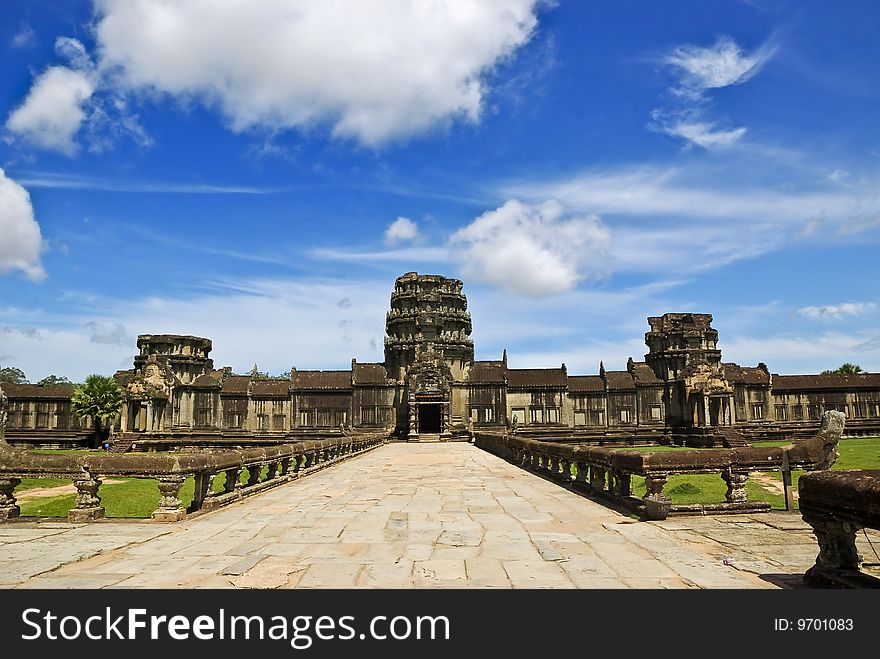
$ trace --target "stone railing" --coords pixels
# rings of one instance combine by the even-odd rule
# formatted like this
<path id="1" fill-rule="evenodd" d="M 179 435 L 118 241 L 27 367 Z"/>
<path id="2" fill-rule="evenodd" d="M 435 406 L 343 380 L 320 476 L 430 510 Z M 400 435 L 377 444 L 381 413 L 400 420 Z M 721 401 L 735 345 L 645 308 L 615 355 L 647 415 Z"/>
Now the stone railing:
<path id="1" fill-rule="evenodd" d="M 154 479 L 158 482 L 159 497 L 157 508 L 151 515 L 154 521 L 179 521 L 189 512 L 212 510 L 323 468 L 351 456 L 371 449 L 385 442 L 386 434 L 372 434 L 304 441 L 280 446 L 164 455 L 156 454 L 43 454 L 14 450 L 0 438 L 0 521 L 19 517 L 20 509 L 15 500 L 15 489 L 23 478 L 50 478 L 71 479 L 77 491 L 75 507 L 68 512 L 69 522 L 93 521 L 105 516 L 98 490 L 103 479 L 111 477 Z M 195 479 L 195 491 L 192 503 L 188 510 L 184 510 L 180 497 L 181 488 L 188 477 Z M 214 480 L 225 473 L 225 481 L 221 489 L 214 487 Z M 241 474 L 247 469 L 247 479 L 242 483 Z"/>
<path id="2" fill-rule="evenodd" d="M 525 468 L 544 474 L 565 484 L 570 484 L 638 511 L 648 520 L 665 519 L 669 513 L 750 512 L 769 510 L 770 503 L 748 500 L 746 485 L 751 472 L 782 472 L 790 478 L 791 469 L 828 469 L 837 457 L 836 447 L 844 428 L 844 416 L 837 412 L 826 412 L 822 422 L 822 429 L 814 438 L 798 441 L 792 448 L 772 447 L 768 448 L 746 447 L 731 449 L 684 449 L 668 451 L 640 451 L 542 441 L 506 434 L 483 432 L 474 432 L 475 445 Z M 719 472 L 727 487 L 725 502 L 702 504 L 674 504 L 663 490 L 671 474 L 698 474 Z M 641 498 L 633 495 L 631 481 L 633 475 L 644 477 L 646 492 Z"/>
<path id="3" fill-rule="evenodd" d="M 880 588 L 880 579 L 860 571 L 862 561 L 855 544 L 856 534 L 865 528 L 880 529 L 880 470 L 857 470 L 853 471 L 826 471 L 803 475 L 799 482 L 799 507 L 804 520 L 813 528 L 820 550 L 815 563 L 804 575 L 805 583 L 813 587 L 834 588 Z"/>

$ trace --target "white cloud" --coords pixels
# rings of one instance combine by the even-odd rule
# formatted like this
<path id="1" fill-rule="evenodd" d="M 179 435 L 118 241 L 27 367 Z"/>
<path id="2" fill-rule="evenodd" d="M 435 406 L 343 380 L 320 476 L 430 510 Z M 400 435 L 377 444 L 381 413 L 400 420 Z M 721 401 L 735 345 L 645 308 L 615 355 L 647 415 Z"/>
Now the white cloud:
<path id="1" fill-rule="evenodd" d="M 66 155 L 73 155 L 77 149 L 74 137 L 86 117 L 84 106 L 94 91 L 94 84 L 87 73 L 60 66 L 55 66 L 48 69 L 37 78 L 24 102 L 12 112 L 6 123 L 7 129 L 25 141 L 41 148 L 58 151 Z"/>
<path id="2" fill-rule="evenodd" d="M 534 204 L 552 198 L 579 213 L 600 215 L 615 237 L 609 249 L 609 264 L 617 271 L 664 273 L 682 273 L 714 268 L 791 245 L 793 240 L 833 239 L 873 228 L 869 219 L 880 217 L 880 197 L 876 195 L 877 184 L 867 179 L 849 189 L 825 180 L 805 180 L 797 186 L 775 165 L 765 169 L 752 163 L 747 173 L 736 163 L 716 167 L 682 168 L 637 166 L 626 169 L 585 172 L 556 180 L 515 182 L 499 187 L 498 196 L 519 198 Z M 782 176 L 782 186 L 773 178 Z"/>
<path id="3" fill-rule="evenodd" d="M 451 236 L 450 244 L 465 277 L 497 286 L 512 294 L 536 297 L 559 294 L 571 289 L 587 276 L 602 269 L 603 253 L 609 248 L 611 241 L 610 232 L 595 215 L 574 216 L 566 213 L 564 207 L 554 200 L 532 205 L 510 199 L 499 208 L 485 213 Z"/>
<path id="4" fill-rule="evenodd" d="M 741 139 L 746 133 L 747 129 L 743 127 L 728 130 L 716 129 L 713 123 L 702 121 L 689 121 L 680 117 L 676 118 L 669 122 L 661 118 L 661 114 L 655 112 L 654 117 L 657 122 L 654 126 L 660 131 L 674 137 L 681 137 L 690 143 L 708 150 L 728 148 Z"/>
<path id="5" fill-rule="evenodd" d="M 388 226 L 385 232 L 385 243 L 389 245 L 394 245 L 401 242 L 408 242 L 417 238 L 419 234 L 418 228 L 415 222 L 405 217 L 399 217 Z"/>
<path id="6" fill-rule="evenodd" d="M 18 32 L 13 37 L 10 43 L 11 47 L 16 48 L 24 48 L 32 46 L 36 43 L 35 33 L 31 26 L 27 24 L 22 24 Z"/>
<path id="7" fill-rule="evenodd" d="M 810 318 L 819 319 L 838 319 L 850 316 L 857 316 L 862 315 L 875 309 L 877 304 L 870 302 L 849 302 L 836 305 L 814 306 L 804 307 L 798 310 L 799 314 Z"/>
<path id="8" fill-rule="evenodd" d="M 96 35 L 101 68 L 127 88 L 166 93 L 183 100 L 195 99 L 220 108 L 234 130 L 310 128 L 317 124 L 330 124 L 334 135 L 374 146 L 418 134 L 454 119 L 479 120 L 487 90 L 486 75 L 529 40 L 537 24 L 537 0 L 454 0 L 422 2 L 404 0 L 320 1 L 295 0 L 255 3 L 248 0 L 182 0 L 173 4 L 159 0 L 96 0 Z"/>
<path id="9" fill-rule="evenodd" d="M 752 53 L 747 55 L 729 36 L 722 36 L 710 47 L 682 45 L 660 59 L 660 63 L 672 68 L 677 80 L 676 84 L 669 90 L 677 102 L 677 107 L 663 110 L 656 110 L 651 114 L 654 121 L 649 127 L 660 132 L 685 139 L 688 143 L 709 150 L 729 148 L 746 134 L 746 128 L 718 129 L 714 123 L 703 118 L 707 90 L 742 84 L 754 76 L 775 53 L 777 49 L 772 40 L 766 42 Z"/>
<path id="10" fill-rule="evenodd" d="M 675 67 L 679 71 L 681 89 L 699 91 L 707 89 L 720 88 L 745 82 L 755 75 L 776 52 L 776 46 L 771 42 L 767 42 L 750 54 L 746 54 L 730 37 L 725 35 L 718 38 L 715 44 L 709 47 L 689 45 L 679 46 L 660 60 L 665 64 Z"/>
<path id="11" fill-rule="evenodd" d="M 40 261 L 40 253 L 42 249 L 42 239 L 39 225 L 36 221 L 28 192 L 17 182 L 7 177 L 4 171 L 0 168 L 0 237 L 0 274 L 14 270 L 20 270 L 29 278 L 35 281 L 42 280 L 46 276 Z"/>

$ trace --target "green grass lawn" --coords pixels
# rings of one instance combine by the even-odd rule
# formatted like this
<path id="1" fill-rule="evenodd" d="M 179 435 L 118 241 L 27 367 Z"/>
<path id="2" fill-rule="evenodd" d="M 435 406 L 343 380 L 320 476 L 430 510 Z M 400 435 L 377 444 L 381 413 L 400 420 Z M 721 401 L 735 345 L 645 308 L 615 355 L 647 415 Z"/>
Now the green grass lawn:
<path id="1" fill-rule="evenodd" d="M 726 485 L 718 474 L 671 475 L 663 491 L 677 504 L 706 503 L 719 503 L 725 501 Z M 844 438 L 839 444 L 840 456 L 833 466 L 834 470 L 869 469 L 880 469 L 880 437 L 867 437 L 865 438 Z M 745 486 L 750 500 L 765 501 L 770 503 L 774 509 L 784 509 L 784 498 L 782 494 L 771 490 L 755 481 L 754 473 Z M 644 479 L 635 475 L 632 479 L 632 492 L 641 497 L 645 493 Z M 787 446 L 792 442 L 780 441 L 754 442 L 755 447 Z M 804 471 L 792 471 L 793 488 L 797 491 L 798 479 Z M 778 472 L 765 472 L 765 475 L 781 483 L 782 475 Z M 650 447 L 650 450 L 683 450 L 678 447 Z"/>
<path id="2" fill-rule="evenodd" d="M 101 485 L 99 493 L 106 517 L 117 518 L 148 518 L 156 508 L 159 498 L 158 484 L 155 479 L 118 479 L 122 482 Z M 75 494 L 38 498 L 20 503 L 22 516 L 50 517 L 66 518 L 68 511 L 75 506 Z M 51 487 L 71 484 L 71 480 L 61 479 L 25 479 L 16 491 L 41 487 Z M 188 478 L 181 489 L 180 496 L 184 509 L 191 504 L 194 493 L 194 478 Z M 225 474 L 221 474 L 215 479 L 213 488 L 217 493 L 223 489 L 225 482 Z M 243 469 L 240 482 L 246 482 L 248 475 L 247 469 Z M 263 477 L 268 469 L 263 468 Z"/>

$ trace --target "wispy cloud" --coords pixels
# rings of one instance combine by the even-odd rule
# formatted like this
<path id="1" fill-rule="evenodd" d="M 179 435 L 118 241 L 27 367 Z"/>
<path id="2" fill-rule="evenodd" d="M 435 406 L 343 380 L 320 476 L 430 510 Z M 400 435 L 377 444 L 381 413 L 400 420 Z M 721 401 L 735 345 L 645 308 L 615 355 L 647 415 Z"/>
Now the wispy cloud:
<path id="1" fill-rule="evenodd" d="M 439 247 L 408 247 L 399 249 L 372 251 L 351 251 L 333 248 L 315 248 L 310 251 L 310 255 L 316 259 L 321 259 L 362 263 L 445 263 L 451 260 L 448 249 Z"/>
<path id="2" fill-rule="evenodd" d="M 409 242 L 415 240 L 419 235 L 419 230 L 417 224 L 408 218 L 404 217 L 399 217 L 387 227 L 384 236 L 385 243 L 388 245 L 393 245 L 404 242 Z"/>
<path id="3" fill-rule="evenodd" d="M 798 311 L 799 314 L 806 317 L 816 319 L 840 319 L 846 317 L 858 316 L 863 315 L 875 309 L 877 304 L 871 302 L 848 302 L 835 305 L 815 306 L 802 307 Z"/>
<path id="4" fill-rule="evenodd" d="M 710 90 L 743 84 L 757 74 L 778 50 L 775 40 L 771 38 L 751 53 L 747 53 L 727 35 L 718 38 L 712 46 L 681 45 L 658 59 L 659 63 L 672 71 L 676 82 L 667 90 L 674 101 L 670 106 L 653 110 L 649 129 L 684 139 L 687 143 L 707 150 L 726 150 L 741 140 L 748 130 L 744 127 L 728 128 L 717 127 L 715 122 L 706 118 L 706 107 Z"/>
<path id="5" fill-rule="evenodd" d="M 265 187 L 187 182 L 132 180 L 119 180 L 70 174 L 47 172 L 24 172 L 17 178 L 22 184 L 32 188 L 47 188 L 118 192 L 185 194 L 269 194 L 285 192 L 293 189 L 285 187 Z"/>

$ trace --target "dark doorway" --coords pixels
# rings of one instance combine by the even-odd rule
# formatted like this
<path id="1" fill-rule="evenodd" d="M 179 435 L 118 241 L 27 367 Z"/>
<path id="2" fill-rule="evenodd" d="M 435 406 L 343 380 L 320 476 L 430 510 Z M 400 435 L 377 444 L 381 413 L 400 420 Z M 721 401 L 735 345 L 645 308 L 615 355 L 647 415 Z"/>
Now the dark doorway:
<path id="1" fill-rule="evenodd" d="M 709 398 L 709 412 L 710 414 L 709 425 L 714 427 L 721 425 L 721 406 L 722 400 L 717 397 Z"/>
<path id="2" fill-rule="evenodd" d="M 439 434 L 441 431 L 441 404 L 421 404 L 418 410 L 418 432 L 421 434 Z"/>

